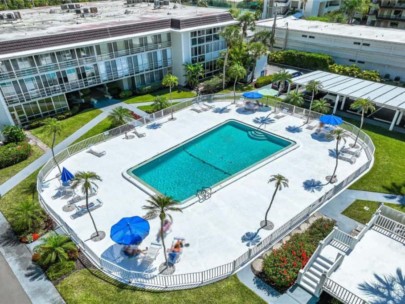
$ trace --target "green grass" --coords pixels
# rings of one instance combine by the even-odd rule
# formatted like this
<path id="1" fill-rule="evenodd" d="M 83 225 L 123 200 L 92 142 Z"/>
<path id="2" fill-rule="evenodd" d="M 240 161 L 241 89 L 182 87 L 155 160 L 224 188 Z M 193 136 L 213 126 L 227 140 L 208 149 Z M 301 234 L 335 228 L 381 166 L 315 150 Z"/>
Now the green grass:
<path id="1" fill-rule="evenodd" d="M 380 205 L 380 203 L 375 201 L 360 200 L 356 200 L 348 207 L 342 212 L 342 214 L 354 220 L 363 224 L 367 224 L 370 220 Z M 384 203 L 384 205 L 397 210 L 405 213 L 405 205 L 394 204 L 390 203 Z"/>
<path id="2" fill-rule="evenodd" d="M 371 125 L 365 124 L 363 129 L 371 138 L 376 148 L 375 157 L 375 162 L 373 168 L 362 178 L 349 188 L 352 189 L 393 194 L 401 195 L 405 195 L 405 181 L 404 177 L 405 159 L 404 155 L 405 147 L 405 134 L 401 134 L 396 132 L 392 132 L 387 129 Z M 358 126 L 358 121 L 355 122 L 347 120 Z"/>
<path id="3" fill-rule="evenodd" d="M 111 121 L 107 118 L 105 118 L 96 125 L 91 129 L 84 134 L 73 143 L 73 144 L 81 141 L 99 134 L 109 130 L 113 128 Z"/>
<path id="4" fill-rule="evenodd" d="M 156 96 L 165 96 L 168 100 L 169 98 L 169 89 L 163 89 L 148 94 L 136 96 L 130 98 L 125 100 L 124 102 L 128 104 L 137 103 L 150 102 L 154 100 Z M 191 98 L 196 96 L 195 92 L 188 90 L 184 89 L 180 90 L 181 89 L 177 90 L 173 90 L 172 93 L 172 99 L 176 99 Z"/>
<path id="5" fill-rule="evenodd" d="M 44 152 L 37 146 L 32 146 L 32 151 L 30 156 L 25 160 L 12 166 L 7 167 L 2 169 L 0 169 L 0 184 L 2 184 L 10 178 L 12 177 L 42 155 Z"/>
<path id="6" fill-rule="evenodd" d="M 116 286 L 105 281 L 95 276 L 89 270 L 81 270 L 69 276 L 56 286 L 58 290 L 67 303 L 71 304 L 88 303 L 86 304 L 101 303 L 118 303 L 122 304 L 129 303 L 168 303 L 172 304 L 181 303 L 218 303 L 222 304 L 235 303 L 247 303 L 252 304 L 265 302 L 246 287 L 234 276 L 225 280 L 206 286 L 190 290 L 177 291 L 171 292 L 151 292 L 131 290 L 121 285 Z"/>
<path id="7" fill-rule="evenodd" d="M 253 85 L 249 84 L 237 84 L 236 87 L 236 92 L 239 93 L 253 90 L 255 89 Z M 218 94 L 232 93 L 233 91 L 233 86 L 231 86 L 224 89 L 217 93 L 220 93 Z"/>
<path id="8" fill-rule="evenodd" d="M 68 137 L 83 126 L 99 115 L 103 111 L 96 109 L 91 109 L 82 112 L 76 115 L 61 121 L 62 129 L 61 135 L 56 137 L 55 145 L 59 143 Z M 47 134 L 44 127 L 41 127 L 31 130 L 32 134 L 37 137 L 48 146 L 51 146 L 52 142 L 52 137 Z"/>
<path id="9" fill-rule="evenodd" d="M 154 111 L 152 103 L 151 105 L 138 106 L 138 110 L 139 109 L 145 112 L 150 113 L 157 112 L 155 111 Z M 171 106 L 179 103 L 177 102 L 173 102 L 173 103 L 168 106 Z"/>

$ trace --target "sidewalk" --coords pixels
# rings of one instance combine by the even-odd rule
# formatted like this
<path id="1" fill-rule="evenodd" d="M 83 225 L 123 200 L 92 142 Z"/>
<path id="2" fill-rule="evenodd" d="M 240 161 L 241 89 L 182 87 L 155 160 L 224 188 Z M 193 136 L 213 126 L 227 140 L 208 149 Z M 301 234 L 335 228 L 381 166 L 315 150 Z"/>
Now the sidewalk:
<path id="1" fill-rule="evenodd" d="M 53 284 L 47 278 L 40 267 L 31 262 L 31 253 L 25 244 L 21 244 L 11 229 L 9 224 L 0 212 L 0 253 L 4 259 L 4 263 L 0 257 L 0 270 L 6 270 L 0 272 L 0 294 L 1 298 L 0 303 L 16 303 L 21 304 L 30 303 L 29 298 L 33 304 L 53 303 L 54 304 L 65 303 Z M 10 298 L 15 296 L 15 300 Z"/>

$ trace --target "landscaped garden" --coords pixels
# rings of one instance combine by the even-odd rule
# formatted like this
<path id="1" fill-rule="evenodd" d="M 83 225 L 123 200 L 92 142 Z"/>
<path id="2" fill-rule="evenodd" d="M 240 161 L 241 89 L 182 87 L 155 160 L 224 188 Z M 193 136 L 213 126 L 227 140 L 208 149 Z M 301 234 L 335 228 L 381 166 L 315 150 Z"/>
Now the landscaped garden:
<path id="1" fill-rule="evenodd" d="M 342 214 L 354 220 L 363 224 L 367 224 L 380 206 L 381 204 L 378 202 L 374 201 L 360 200 L 356 200 L 348 207 L 342 212 Z M 384 203 L 385 206 L 392 208 L 405 213 L 405 205 L 396 204 L 390 203 Z"/>

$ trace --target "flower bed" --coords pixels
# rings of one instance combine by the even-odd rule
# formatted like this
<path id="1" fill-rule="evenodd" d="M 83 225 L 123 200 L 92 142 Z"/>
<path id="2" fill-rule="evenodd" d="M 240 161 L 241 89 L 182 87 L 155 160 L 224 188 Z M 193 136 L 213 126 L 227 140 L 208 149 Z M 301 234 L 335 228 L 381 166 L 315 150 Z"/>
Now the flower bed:
<path id="1" fill-rule="evenodd" d="M 291 286 L 293 285 L 297 278 L 300 269 L 304 267 L 318 246 L 319 241 L 323 240 L 332 230 L 334 225 L 334 221 L 328 219 L 320 218 L 313 223 L 305 232 L 293 235 L 290 240 L 283 244 L 281 248 L 274 250 L 264 258 L 263 271 L 261 274 L 262 279 L 264 280 L 277 290 L 283 292 Z"/>

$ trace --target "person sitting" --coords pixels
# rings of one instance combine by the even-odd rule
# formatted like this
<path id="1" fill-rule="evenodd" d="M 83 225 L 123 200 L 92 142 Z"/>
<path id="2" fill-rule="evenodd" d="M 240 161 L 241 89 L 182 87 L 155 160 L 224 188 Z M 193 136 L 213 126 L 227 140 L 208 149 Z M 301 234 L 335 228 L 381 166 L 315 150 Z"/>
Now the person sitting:
<path id="1" fill-rule="evenodd" d="M 180 253 L 182 252 L 182 249 L 184 245 L 183 246 L 183 241 L 181 240 L 177 240 L 175 244 L 174 244 L 170 250 L 171 252 Z"/>
<path id="2" fill-rule="evenodd" d="M 145 254 L 149 248 L 147 247 L 143 250 L 137 247 L 134 248 L 130 246 L 125 246 L 124 249 L 124 253 L 130 256 L 137 256 L 141 254 Z"/>

